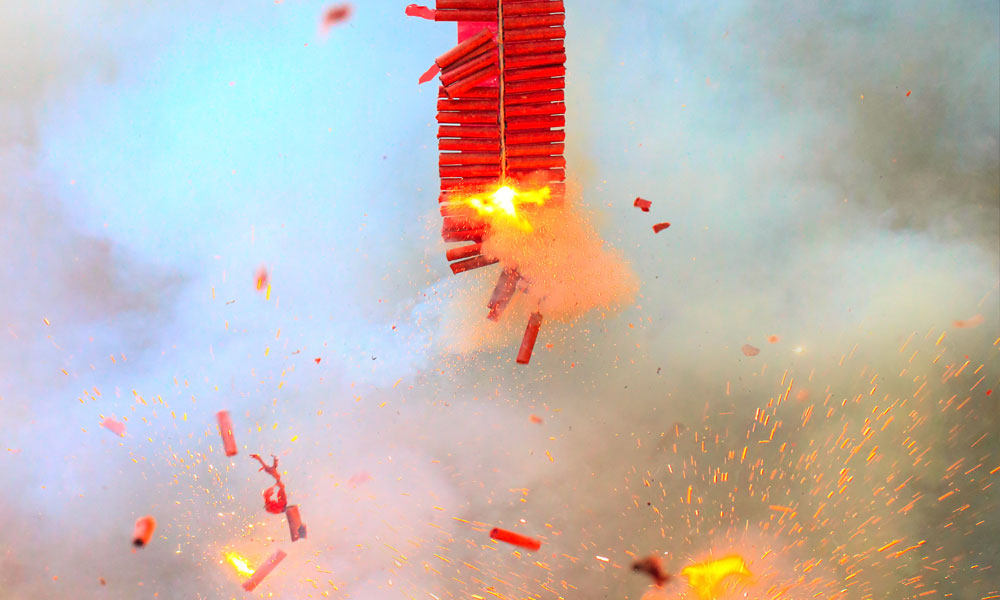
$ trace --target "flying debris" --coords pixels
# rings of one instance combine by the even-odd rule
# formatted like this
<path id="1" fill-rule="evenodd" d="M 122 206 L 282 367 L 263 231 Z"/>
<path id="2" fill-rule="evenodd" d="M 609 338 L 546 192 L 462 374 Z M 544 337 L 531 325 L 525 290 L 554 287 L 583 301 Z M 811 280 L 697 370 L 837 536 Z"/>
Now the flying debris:
<path id="1" fill-rule="evenodd" d="M 664 222 L 658 223 L 652 226 L 654 233 L 657 233 L 670 227 L 672 225 L 668 222 Z"/>
<path id="2" fill-rule="evenodd" d="M 751 357 L 758 355 L 760 353 L 760 349 L 756 347 L 749 344 L 744 344 L 741 349 L 743 354 L 746 356 Z"/>
<path id="3" fill-rule="evenodd" d="M 135 523 L 133 537 L 133 545 L 140 548 L 145 546 L 149 543 L 156 528 L 156 521 L 154 517 L 148 515 L 138 519 Z"/>
<path id="4" fill-rule="evenodd" d="M 652 207 L 652 202 L 648 200 L 644 199 L 640 197 L 637 197 L 634 202 L 633 206 L 639 208 L 644 212 L 649 212 L 651 205 Z"/>
<path id="5" fill-rule="evenodd" d="M 671 579 L 671 575 L 666 572 L 663 568 L 661 558 L 655 555 L 651 555 L 632 563 L 632 570 L 647 574 L 652 578 L 656 586 L 661 587 Z"/>
<path id="6" fill-rule="evenodd" d="M 255 570 L 248 580 L 241 585 L 247 591 L 253 591 L 277 566 L 287 555 L 280 549 L 274 552 L 267 560 L 266 562 Z"/>
<path id="7" fill-rule="evenodd" d="M 974 328 L 982 324 L 985 320 L 982 314 L 977 314 L 965 320 L 957 320 L 952 323 L 957 328 Z"/>
<path id="8" fill-rule="evenodd" d="M 321 27 L 324 34 L 329 32 L 332 27 L 348 20 L 354 11 L 352 5 L 347 3 L 332 6 L 324 12 L 321 23 Z"/>
<path id="9" fill-rule="evenodd" d="M 405 9 L 407 15 L 458 23 L 458 44 L 437 58 L 419 82 L 428 81 L 440 72 L 437 108 L 440 188 L 439 205 L 443 220 L 442 235 L 445 242 L 463 244 L 445 252 L 454 275 L 500 263 L 501 273 L 487 306 L 489 319 L 496 321 L 517 290 L 516 285 L 523 277 L 515 264 L 509 264 L 483 250 L 483 242 L 503 228 L 532 233 L 531 212 L 533 206 L 563 203 L 565 192 L 564 126 L 565 20 L 563 1 L 527 2 L 512 0 L 437 0 L 436 10 L 412 4 Z M 532 314 L 516 362 L 528 364 L 543 316 L 537 310 Z"/>
<path id="10" fill-rule="evenodd" d="M 493 528 L 490 533 L 490 537 L 495 540 L 521 547 L 531 551 L 535 551 L 539 550 L 541 546 L 541 541 L 500 528 Z"/>
<path id="11" fill-rule="evenodd" d="M 255 274 L 255 290 L 260 291 L 267 289 L 269 285 L 269 275 L 267 269 L 262 266 L 258 268 Z"/>
<path id="12" fill-rule="evenodd" d="M 103 420 L 100 425 L 104 428 L 121 437 L 125 436 L 126 427 L 125 423 L 113 419 L 109 417 Z"/>
<path id="13" fill-rule="evenodd" d="M 224 410 L 217 413 L 217 419 L 225 453 L 228 457 L 235 456 L 238 452 L 237 447 L 233 432 L 233 427 L 230 415 L 228 411 Z"/>
<path id="14" fill-rule="evenodd" d="M 255 459 L 263 466 L 258 471 L 265 471 L 276 480 L 275 484 L 265 489 L 262 494 L 264 498 L 266 511 L 273 514 L 280 514 L 284 512 L 287 506 L 287 499 L 284 485 L 281 480 L 280 475 L 277 469 L 278 463 L 278 459 L 272 454 L 273 464 L 269 467 L 258 454 L 251 454 L 250 457 Z M 277 498 L 272 500 L 276 490 L 277 492 Z"/>
<path id="15" fill-rule="evenodd" d="M 289 505 L 285 512 L 286 518 L 289 526 L 291 541 L 294 542 L 301 538 L 302 539 L 306 538 L 306 526 L 302 523 L 298 507 L 297 505 Z"/>

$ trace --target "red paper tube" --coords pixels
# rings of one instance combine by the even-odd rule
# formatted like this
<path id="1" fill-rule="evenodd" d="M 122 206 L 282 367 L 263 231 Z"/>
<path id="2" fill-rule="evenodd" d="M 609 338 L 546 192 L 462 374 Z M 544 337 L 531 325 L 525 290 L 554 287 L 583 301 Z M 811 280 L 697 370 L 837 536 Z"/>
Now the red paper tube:
<path id="1" fill-rule="evenodd" d="M 566 72 L 565 66 L 551 66 L 532 68 L 509 70 L 505 69 L 504 76 L 505 82 L 513 82 L 524 81 L 534 79 L 540 79 L 557 77 L 560 78 L 564 76 Z M 550 89 L 559 89 L 557 88 L 547 88 Z"/>
<path id="2" fill-rule="evenodd" d="M 249 579 L 243 583 L 242 587 L 247 591 L 252 591 L 269 575 L 286 556 L 286 553 L 279 549 L 269 557 L 265 563 L 256 569 Z"/>
<path id="3" fill-rule="evenodd" d="M 499 91 L 498 87 L 481 86 L 483 87 L 472 87 L 463 94 L 463 99 L 472 99 L 476 98 L 489 99 L 497 99 L 499 95 Z M 439 98 L 448 98 L 445 88 L 442 85 L 439 89 Z"/>
<path id="4" fill-rule="evenodd" d="M 507 106 L 553 102 L 562 102 L 564 99 L 564 92 L 561 88 L 554 90 L 548 90 L 518 94 L 505 94 L 504 100 Z"/>
<path id="5" fill-rule="evenodd" d="M 538 27 L 513 30 L 504 32 L 504 40 L 505 44 L 526 41 L 534 41 L 560 39 L 565 38 L 565 27 Z"/>
<path id="6" fill-rule="evenodd" d="M 536 551 L 540 549 L 541 543 L 540 541 L 509 531 L 499 528 L 493 528 L 490 533 L 490 537 L 495 540 L 507 543 L 524 548 L 530 551 Z M 538 313 L 534 313 L 532 317 L 533 320 Z M 519 357 L 518 362 L 521 362 Z"/>
<path id="7" fill-rule="evenodd" d="M 217 420 L 226 456 L 235 456 L 238 452 L 233 432 L 233 427 L 230 415 L 228 411 L 223 410 L 217 413 Z"/>
<path id="8" fill-rule="evenodd" d="M 439 175 L 443 178 L 450 178 L 457 177 L 461 178 L 472 177 L 486 177 L 488 176 L 499 177 L 500 173 L 500 165 L 461 165 L 459 166 L 439 166 Z"/>
<path id="9" fill-rule="evenodd" d="M 481 253 L 481 244 L 477 243 L 473 244 L 465 245 L 448 249 L 446 252 L 446 258 L 449 262 L 477 256 Z"/>
<path id="10" fill-rule="evenodd" d="M 566 61 L 566 53 L 547 53 L 545 54 L 538 54 L 509 57 L 505 59 L 505 69 L 514 69 L 546 65 L 563 65 Z"/>
<path id="11" fill-rule="evenodd" d="M 495 99 L 472 99 L 452 100 L 446 99 L 439 99 L 437 103 L 437 111 L 498 111 L 498 104 Z"/>
<path id="12" fill-rule="evenodd" d="M 561 169 L 510 169 L 509 174 L 515 178 L 520 182 L 532 183 L 537 185 L 552 182 L 565 182 L 565 172 Z"/>
<path id="13" fill-rule="evenodd" d="M 499 75 L 499 66 L 494 62 L 480 70 L 473 73 L 453 83 L 445 88 L 449 97 L 454 98 L 462 95 L 464 91 L 476 86 L 484 81 Z"/>
<path id="14" fill-rule="evenodd" d="M 442 71 L 439 78 L 441 82 L 446 88 L 455 82 L 460 80 L 465 77 L 490 65 L 499 62 L 498 53 L 494 51 L 488 51 L 460 65 L 451 67 L 447 70 Z"/>
<path id="15" fill-rule="evenodd" d="M 462 66 L 473 60 L 481 57 L 489 53 L 493 53 L 499 55 L 497 51 L 499 47 L 495 41 L 490 40 L 485 44 L 475 49 L 469 53 L 461 57 L 456 61 L 447 67 L 446 71 L 457 69 Z"/>
<path id="16" fill-rule="evenodd" d="M 545 14 L 543 15 L 536 15 L 504 17 L 503 24 L 505 31 L 509 29 L 520 29 L 544 27 L 557 26 L 562 26 L 565 21 L 565 14 Z M 441 11 L 438 11 L 435 16 L 436 21 L 446 20 L 441 18 Z M 496 19 L 495 12 L 492 19 Z"/>
<path id="17" fill-rule="evenodd" d="M 494 111 L 467 111 L 463 112 L 441 112 L 437 113 L 437 121 L 440 123 L 457 124 L 491 124 L 498 123 L 498 113 Z"/>
<path id="18" fill-rule="evenodd" d="M 460 231 L 485 228 L 486 224 L 483 219 L 476 217 L 444 217 L 442 227 L 442 232 Z"/>
<path id="19" fill-rule="evenodd" d="M 440 139 L 438 145 L 440 151 L 494 151 L 499 152 L 500 147 L 499 140 L 456 139 Z"/>
<path id="20" fill-rule="evenodd" d="M 435 11 L 435 21 L 442 22 L 466 21 L 479 22 L 496 22 L 498 18 L 498 14 L 497 10 L 473 10 L 439 10 Z"/>
<path id="21" fill-rule="evenodd" d="M 300 515 L 299 510 L 297 505 L 289 505 L 286 509 L 285 513 L 289 528 L 291 540 L 293 542 L 307 537 L 306 527 L 302 522 Z"/>
<path id="22" fill-rule="evenodd" d="M 537 131 L 509 132 L 506 136 L 506 142 L 508 146 L 513 146 L 523 144 L 536 144 L 550 142 L 560 142 L 565 140 L 565 130 L 551 130 L 549 131 Z"/>
<path id="23" fill-rule="evenodd" d="M 537 79 L 513 82 L 508 82 L 505 86 L 506 94 L 517 94 L 537 91 L 560 90 L 564 89 L 566 81 L 562 78 L 546 78 L 544 79 Z"/>
<path id="24" fill-rule="evenodd" d="M 519 274 L 516 270 L 510 269 L 503 269 L 499 277 L 493 292 L 487 306 L 489 310 L 488 319 L 494 321 L 498 321 L 502 313 L 511 300 L 516 289 L 517 282 L 520 278 Z"/>
<path id="25" fill-rule="evenodd" d="M 410 4 L 405 9 L 405 14 L 409 16 L 414 16 L 430 20 L 434 20 L 434 10 L 428 8 L 417 4 Z"/>
<path id="26" fill-rule="evenodd" d="M 482 242 L 486 230 L 471 230 L 469 231 L 460 231 L 444 233 L 443 232 L 442 237 L 445 242 L 462 242 L 467 241 Z"/>
<path id="27" fill-rule="evenodd" d="M 493 258 L 489 258 L 485 256 L 479 256 L 460 261 L 451 263 L 450 267 L 454 274 L 459 274 L 471 270 L 488 266 L 499 262 L 499 259 Z"/>
<path id="28" fill-rule="evenodd" d="M 508 167 L 513 170 L 526 169 L 549 168 L 557 167 L 564 168 L 566 161 L 562 156 L 526 156 L 522 157 L 508 157 Z"/>
<path id="29" fill-rule="evenodd" d="M 459 44 L 437 58 L 434 62 L 441 68 L 445 68 L 489 41 L 493 39 L 493 32 L 486 27 L 482 31 Z"/>
<path id="30" fill-rule="evenodd" d="M 440 125 L 438 131 L 437 138 L 484 139 L 494 139 L 498 140 L 500 136 L 499 126 L 470 126 Z"/>
<path id="31" fill-rule="evenodd" d="M 644 212 L 649 212 L 652 202 L 647 200 L 640 197 L 637 197 L 634 202 L 634 207 L 638 207 Z"/>
<path id="32" fill-rule="evenodd" d="M 517 364 L 528 364 L 537 338 L 542 319 L 542 314 L 534 311 L 531 315 L 516 358 Z M 540 543 L 529 538 L 524 538 L 513 533 L 502 530 L 494 529 L 491 533 L 491 537 L 531 549 L 536 550 L 540 547 Z M 524 540 L 534 544 L 534 548 L 519 543 L 510 539 L 500 538 L 493 534 L 498 531 L 513 536 L 517 539 Z"/>
<path id="33" fill-rule="evenodd" d="M 445 9 L 497 9 L 497 0 L 436 0 L 436 7 L 438 10 Z"/>
<path id="34" fill-rule="evenodd" d="M 505 16 L 537 14 L 543 14 L 560 13 L 564 12 L 564 6 L 562 0 L 553 0 L 549 1 L 517 2 L 508 1 L 503 3 L 503 12 Z M 441 7 L 440 0 L 437 7 Z"/>
<path id="35" fill-rule="evenodd" d="M 507 107 L 504 114 L 508 117 L 540 115 L 550 115 L 565 114 L 565 103 L 557 102 L 558 103 L 537 104 L 515 105 Z"/>
<path id="36" fill-rule="evenodd" d="M 504 49 L 505 55 L 510 57 L 515 56 L 533 54 L 560 53 L 565 52 L 565 45 L 562 39 L 550 40 L 534 41 L 515 43 L 504 43 Z"/>
<path id="37" fill-rule="evenodd" d="M 135 523 L 133 537 L 133 545 L 140 548 L 146 546 L 150 541 L 155 530 L 156 524 L 155 518 L 147 515 L 138 519 Z"/>
<path id="38" fill-rule="evenodd" d="M 500 164 L 500 153 L 486 153 L 464 152 L 448 153 L 446 152 L 439 155 L 439 166 L 450 165 L 479 165 Z"/>
<path id="39" fill-rule="evenodd" d="M 534 156 L 550 156 L 561 155 L 564 151 L 564 144 L 560 143 L 554 144 L 535 144 L 513 145 L 508 144 L 506 148 L 506 153 L 508 157 Z"/>
<path id="40" fill-rule="evenodd" d="M 506 119 L 506 125 L 508 130 L 517 131 L 535 129 L 543 129 L 561 127 L 565 127 L 565 117 L 561 115 L 554 115 L 552 116 L 539 116 L 511 117 Z"/>
<path id="41" fill-rule="evenodd" d="M 486 190 L 491 189 L 495 189 L 499 184 L 499 177 L 468 177 L 464 178 L 441 178 L 441 191 L 458 191 L 466 195 L 470 194 L 481 193 Z"/>
<path id="42" fill-rule="evenodd" d="M 664 223 L 660 223 L 653 225 L 653 227 L 654 233 L 658 233 L 663 230 L 669 228 L 671 224 L 668 222 L 662 222 Z"/>

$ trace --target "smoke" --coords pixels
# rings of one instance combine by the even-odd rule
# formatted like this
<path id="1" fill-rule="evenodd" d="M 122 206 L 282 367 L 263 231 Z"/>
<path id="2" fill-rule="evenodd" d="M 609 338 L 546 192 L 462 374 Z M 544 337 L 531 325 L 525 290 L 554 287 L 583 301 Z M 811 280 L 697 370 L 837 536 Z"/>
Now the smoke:
<path id="1" fill-rule="evenodd" d="M 545 256 L 553 314 L 595 307 L 580 317 L 545 321 L 531 366 L 514 366 L 512 352 L 532 304 L 521 294 L 498 324 L 483 319 L 496 271 L 449 276 L 435 236 L 432 99 L 414 80 L 453 38 L 443 25 L 406 20 L 399 5 L 363 6 L 321 46 L 313 39 L 322 5 L 286 3 L 255 7 L 125 9 L 111 5 L 0 9 L 0 68 L 16 85 L 0 86 L 0 307 L 7 343 L 0 345 L 0 481 L 8 491 L 0 579 L 7 597 L 232 597 L 240 581 L 222 554 L 235 550 L 257 566 L 277 547 L 290 554 L 257 590 L 278 597 L 510 597 L 639 598 L 648 582 L 628 569 L 633 559 L 656 551 L 674 576 L 690 563 L 738 552 L 754 574 L 733 597 L 844 598 L 996 594 L 996 429 L 998 305 L 998 15 L 993 7 L 850 3 L 827 8 L 745 3 L 703 8 L 643 3 L 587 3 L 568 7 L 568 171 L 582 190 L 570 207 L 577 229 L 557 228 L 560 252 Z M 283 517 L 264 513 L 261 492 L 271 481 L 247 454 L 277 454 L 291 503 L 299 505 L 309 538 L 291 544 Z M 519 554 L 487 537 L 494 525 L 539 538 L 541 551 Z M 241 454 L 224 459 L 213 413 L 230 409 Z M 158 529 L 148 547 L 131 552 L 132 523 L 146 513 L 157 517 Z M 265 262 L 272 276 L 269 300 L 254 290 L 253 270 Z M 98 427 L 111 414 L 128 424 L 124 439 Z M 636 195 L 654 201 L 650 214 L 631 207 Z M 952 322 L 979 314 L 979 326 L 958 328 Z M 687 598 L 682 577 L 666 593 Z M 650 225 L 661 220 L 674 226 L 654 236 Z M 752 358 L 739 351 L 747 342 L 762 350 Z"/>

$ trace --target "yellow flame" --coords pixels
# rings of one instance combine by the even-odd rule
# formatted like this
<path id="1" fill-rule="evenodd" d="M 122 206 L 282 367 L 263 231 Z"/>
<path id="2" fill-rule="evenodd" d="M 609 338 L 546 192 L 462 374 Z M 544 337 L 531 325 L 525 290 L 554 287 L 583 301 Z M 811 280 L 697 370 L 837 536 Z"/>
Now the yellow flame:
<path id="1" fill-rule="evenodd" d="M 706 561 L 688 566 L 681 571 L 681 575 L 687 578 L 690 587 L 704 600 L 714 600 L 721 591 L 722 584 L 731 577 L 745 578 L 751 575 L 746 563 L 740 556 L 733 555 L 719 559 Z"/>
<path id="2" fill-rule="evenodd" d="M 489 217 L 509 223 L 527 232 L 531 232 L 533 228 L 530 223 L 519 210 L 519 207 L 526 205 L 543 205 L 550 197 L 550 188 L 546 186 L 537 190 L 519 191 L 510 186 L 504 185 L 491 194 L 480 196 L 471 196 L 460 201 L 474 209 L 480 216 Z"/>
<path id="3" fill-rule="evenodd" d="M 254 569 L 251 568 L 246 560 L 234 552 L 226 552 L 226 558 L 235 568 L 240 575 L 249 577 L 254 573 Z"/>

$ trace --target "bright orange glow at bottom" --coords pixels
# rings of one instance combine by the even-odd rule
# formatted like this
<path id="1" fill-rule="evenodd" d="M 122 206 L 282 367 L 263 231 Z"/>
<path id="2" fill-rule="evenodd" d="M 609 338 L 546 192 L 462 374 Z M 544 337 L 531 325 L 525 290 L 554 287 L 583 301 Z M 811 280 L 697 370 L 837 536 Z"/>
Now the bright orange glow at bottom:
<path id="1" fill-rule="evenodd" d="M 473 208 L 480 216 L 503 220 L 510 223 L 523 230 L 529 232 L 534 229 L 518 208 L 525 205 L 543 205 L 550 197 L 550 190 L 548 186 L 542 188 L 538 190 L 517 190 L 512 187 L 504 185 L 491 194 L 487 194 L 465 198 L 462 202 Z"/>
<path id="2" fill-rule="evenodd" d="M 254 573 L 254 569 L 251 568 L 246 560 L 234 552 L 226 552 L 226 558 L 235 568 L 241 576 L 249 577 Z"/>
<path id="3" fill-rule="evenodd" d="M 733 576 L 742 579 L 751 575 L 743 558 L 735 555 L 694 564 L 683 569 L 680 574 L 687 578 L 690 587 L 704 600 L 714 600 L 720 592 L 724 582 Z"/>

